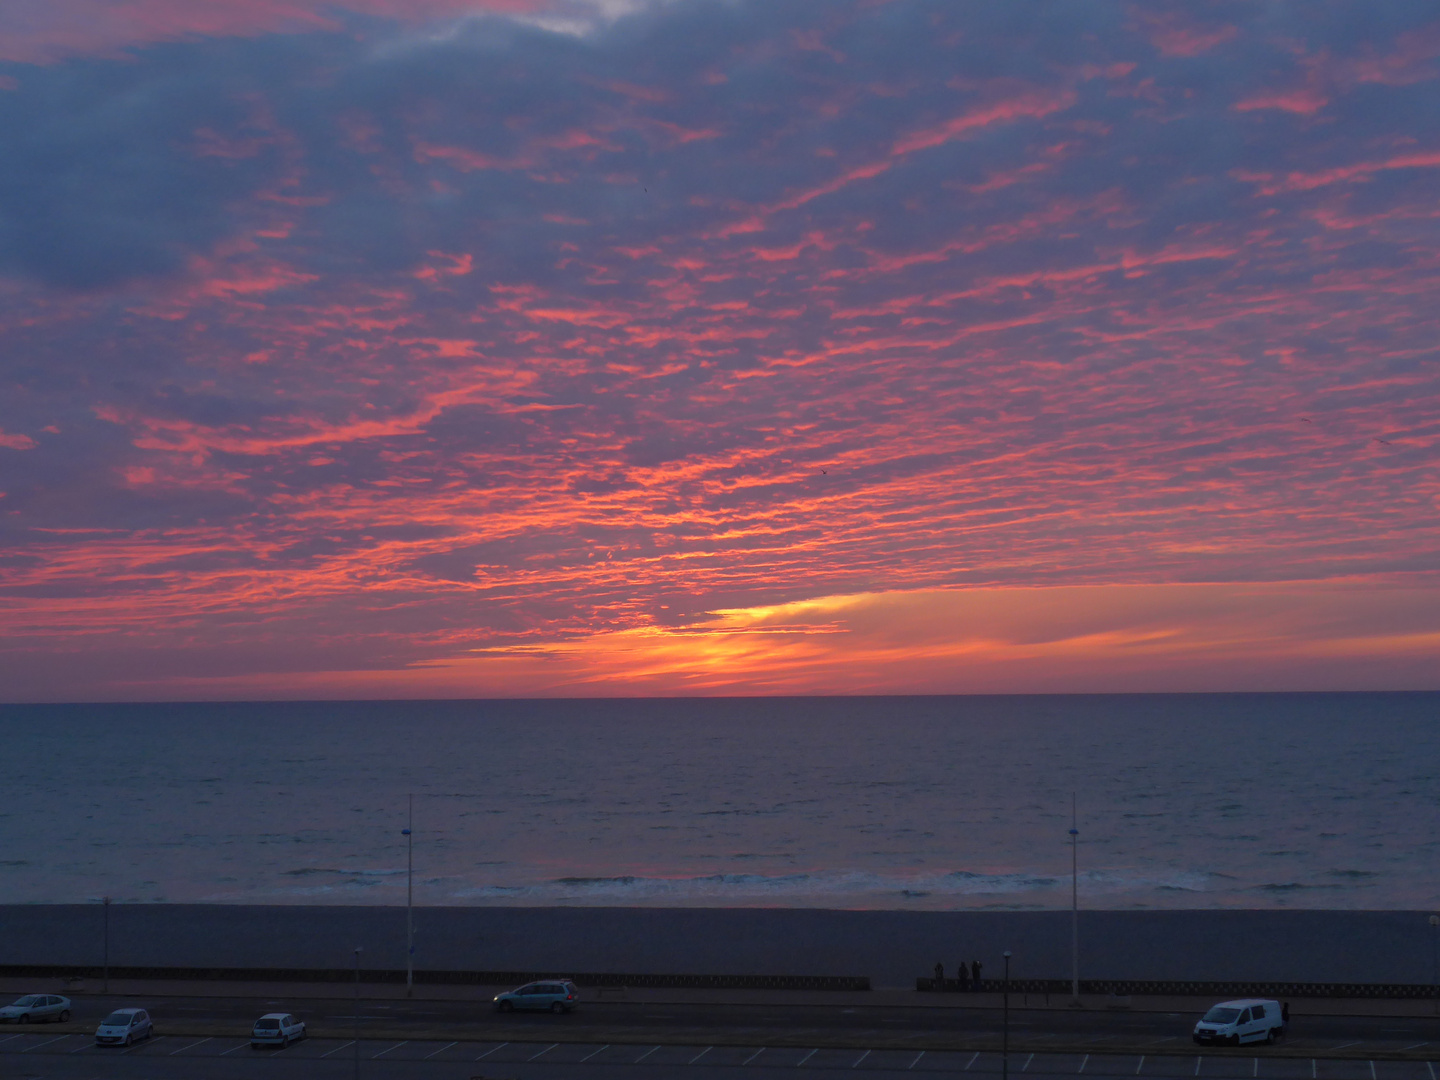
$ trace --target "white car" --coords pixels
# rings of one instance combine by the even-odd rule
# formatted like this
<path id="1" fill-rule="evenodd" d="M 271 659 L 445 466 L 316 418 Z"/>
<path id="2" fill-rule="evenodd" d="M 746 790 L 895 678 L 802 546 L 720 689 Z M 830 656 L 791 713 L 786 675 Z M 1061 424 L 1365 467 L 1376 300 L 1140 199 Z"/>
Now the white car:
<path id="1" fill-rule="evenodd" d="M 1283 1008 L 1278 1001 L 1263 999 L 1240 999 L 1215 1004 L 1195 1026 L 1192 1036 L 1197 1044 L 1210 1043 L 1238 1045 L 1247 1042 L 1272 1043 L 1276 1037 L 1284 1034 Z"/>
<path id="2" fill-rule="evenodd" d="M 38 995 L 32 994 L 23 996 L 10 1005 L 0 1008 L 0 1021 L 23 1023 L 37 1023 L 50 1021 L 67 1022 L 70 1018 L 70 999 L 56 995 Z"/>
<path id="3" fill-rule="evenodd" d="M 153 1033 L 152 1022 L 147 1012 L 140 1008 L 125 1008 L 116 1010 L 103 1020 L 97 1029 L 95 1037 L 95 1045 L 116 1045 L 127 1046 L 141 1039 L 150 1037 Z"/>
<path id="4" fill-rule="evenodd" d="M 277 1045 L 285 1047 L 294 1041 L 305 1038 L 306 1034 L 305 1024 L 289 1013 L 272 1012 L 263 1016 L 256 1021 L 252 1030 L 251 1039 L 251 1049 L 258 1049 L 263 1045 Z"/>

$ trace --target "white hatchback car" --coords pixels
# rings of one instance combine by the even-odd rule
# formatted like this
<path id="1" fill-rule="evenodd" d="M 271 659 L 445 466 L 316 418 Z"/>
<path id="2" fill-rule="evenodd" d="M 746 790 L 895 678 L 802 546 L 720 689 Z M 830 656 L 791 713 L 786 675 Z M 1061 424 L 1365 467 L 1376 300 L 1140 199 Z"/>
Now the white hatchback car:
<path id="1" fill-rule="evenodd" d="M 70 1000 L 64 996 L 31 994 L 23 996 L 10 1005 L 0 1008 L 0 1020 L 19 1023 L 36 1023 L 52 1021 L 67 1022 L 70 1018 Z"/>
<path id="2" fill-rule="evenodd" d="M 278 1045 L 284 1047 L 295 1041 L 306 1038 L 306 1025 L 289 1013 L 272 1012 L 263 1016 L 255 1022 L 251 1036 L 251 1048 L 258 1049 L 264 1045 Z"/>
<path id="3" fill-rule="evenodd" d="M 116 1010 L 103 1020 L 97 1029 L 95 1039 L 96 1045 L 116 1045 L 127 1046 L 141 1039 L 150 1037 L 153 1033 L 152 1022 L 147 1012 L 140 1008 L 125 1008 Z"/>
<path id="4" fill-rule="evenodd" d="M 1261 1041 L 1272 1044 L 1276 1037 L 1284 1034 L 1284 1009 L 1278 1001 L 1263 999 L 1240 999 L 1215 1004 L 1193 1028 L 1194 1042 L 1238 1045 L 1242 1043 Z"/>

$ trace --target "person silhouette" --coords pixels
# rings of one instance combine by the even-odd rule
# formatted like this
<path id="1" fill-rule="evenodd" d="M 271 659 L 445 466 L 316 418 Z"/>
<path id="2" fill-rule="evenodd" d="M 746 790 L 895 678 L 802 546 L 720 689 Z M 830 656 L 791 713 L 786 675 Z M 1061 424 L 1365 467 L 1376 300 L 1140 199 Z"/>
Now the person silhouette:
<path id="1" fill-rule="evenodd" d="M 977 991 L 981 987 L 983 964 L 977 959 L 971 962 L 971 981 Z"/>
<path id="2" fill-rule="evenodd" d="M 969 990 L 969 975 L 966 963 L 962 960 L 957 966 L 957 974 L 958 990 L 962 992 Z"/>
<path id="3" fill-rule="evenodd" d="M 934 990 L 941 991 L 945 990 L 944 983 L 944 973 L 943 964 L 937 961 L 934 967 Z"/>

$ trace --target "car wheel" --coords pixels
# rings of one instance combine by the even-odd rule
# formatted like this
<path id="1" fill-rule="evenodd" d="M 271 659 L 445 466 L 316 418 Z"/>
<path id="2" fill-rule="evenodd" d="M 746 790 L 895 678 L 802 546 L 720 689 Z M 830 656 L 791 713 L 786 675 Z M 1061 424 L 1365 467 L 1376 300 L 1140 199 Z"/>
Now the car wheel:
<path id="1" fill-rule="evenodd" d="M 24 1014 L 18 1017 L 16 1022 L 22 1024 L 29 1024 L 31 1020 L 29 1014 Z"/>
<path id="2" fill-rule="evenodd" d="M 60 1012 L 58 1019 L 60 1023 L 67 1023 L 70 1019 L 70 1012 L 68 1010 Z"/>
<path id="3" fill-rule="evenodd" d="M 563 1003 L 557 1001 L 552 1003 L 549 1010 L 558 1015 L 564 1013 L 565 1009 Z"/>
<path id="4" fill-rule="evenodd" d="M 513 1011 L 514 1007 L 513 1003 L 507 1000 L 499 1003 L 498 1008 L 499 1012 L 508 1013 Z"/>

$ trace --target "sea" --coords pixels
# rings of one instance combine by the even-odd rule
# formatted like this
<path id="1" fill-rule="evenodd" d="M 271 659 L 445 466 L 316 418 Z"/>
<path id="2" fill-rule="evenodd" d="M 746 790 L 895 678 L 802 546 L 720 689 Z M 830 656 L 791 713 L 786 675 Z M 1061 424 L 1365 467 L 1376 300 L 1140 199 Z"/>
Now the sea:
<path id="1" fill-rule="evenodd" d="M 1440 693 L 1353 693 L 14 705 L 0 706 L 0 903 L 170 902 L 397 905 L 478 905 L 607 905 L 947 910 L 1068 908 L 1107 909 L 1243 908 L 1440 909 Z"/>

